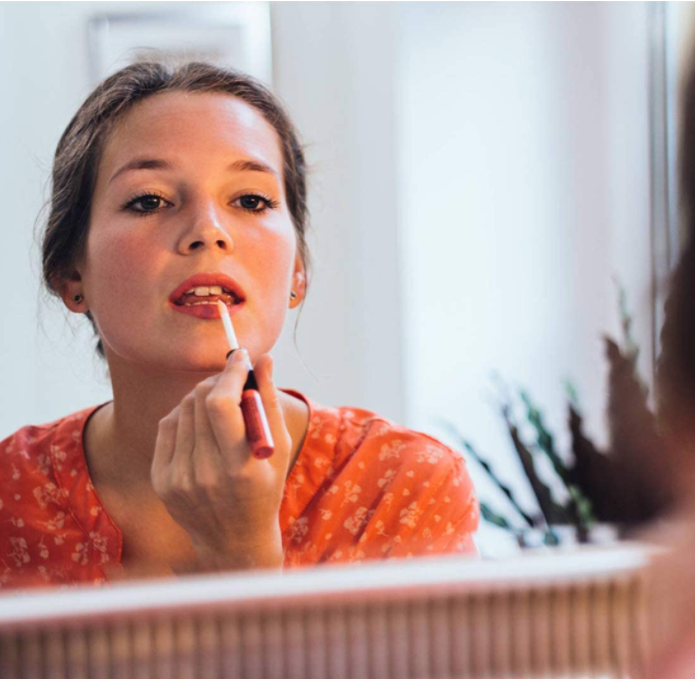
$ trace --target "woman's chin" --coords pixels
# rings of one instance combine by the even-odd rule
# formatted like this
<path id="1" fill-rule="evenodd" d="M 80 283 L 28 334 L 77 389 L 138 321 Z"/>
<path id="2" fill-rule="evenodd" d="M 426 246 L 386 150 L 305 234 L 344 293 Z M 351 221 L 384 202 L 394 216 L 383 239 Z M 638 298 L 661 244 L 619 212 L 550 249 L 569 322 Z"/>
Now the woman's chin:
<path id="1" fill-rule="evenodd" d="M 184 349 L 176 352 L 171 351 L 171 347 L 161 347 L 145 353 L 141 351 L 128 351 L 118 352 L 111 350 L 107 350 L 107 358 L 111 373 L 135 369 L 141 374 L 153 373 L 166 374 L 203 374 L 210 375 L 218 373 L 225 369 L 227 348 L 223 346 L 216 350 L 208 346 L 196 350 L 195 347 L 189 346 Z"/>

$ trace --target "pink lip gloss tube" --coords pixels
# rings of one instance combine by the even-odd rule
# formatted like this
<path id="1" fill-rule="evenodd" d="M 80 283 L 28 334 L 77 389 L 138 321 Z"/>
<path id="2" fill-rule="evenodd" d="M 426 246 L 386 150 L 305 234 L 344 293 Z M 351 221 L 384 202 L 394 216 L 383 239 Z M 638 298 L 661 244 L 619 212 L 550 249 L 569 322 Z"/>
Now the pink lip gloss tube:
<path id="1" fill-rule="evenodd" d="M 252 368 L 249 368 L 248 376 L 242 391 L 241 408 L 246 430 L 246 435 L 254 456 L 258 459 L 268 459 L 274 452 L 274 445 L 270 429 Z M 232 349 L 227 354 L 227 358 L 237 349 Z"/>
<path id="2" fill-rule="evenodd" d="M 241 407 L 246 431 L 246 435 L 254 457 L 258 459 L 268 459 L 274 452 L 274 442 L 252 367 L 249 362 L 248 369 L 248 375 L 242 391 Z M 218 301 L 217 305 L 230 348 L 226 356 L 227 359 L 239 347 L 228 310 L 222 301 Z"/>

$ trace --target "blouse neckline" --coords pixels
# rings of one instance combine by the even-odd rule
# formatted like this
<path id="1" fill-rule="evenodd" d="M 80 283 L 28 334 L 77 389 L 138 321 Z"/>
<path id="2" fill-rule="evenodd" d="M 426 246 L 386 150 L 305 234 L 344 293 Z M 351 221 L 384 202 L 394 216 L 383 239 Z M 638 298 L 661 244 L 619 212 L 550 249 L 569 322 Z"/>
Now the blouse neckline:
<path id="1" fill-rule="evenodd" d="M 67 499 L 70 512 L 88 538 L 93 541 L 97 538 L 103 546 L 103 562 L 121 565 L 123 538 L 121 530 L 109 515 L 97 493 L 91 478 L 85 456 L 84 436 L 87 423 L 92 415 L 112 401 L 107 401 L 78 412 L 61 421 L 56 432 L 56 439 L 50 450 L 51 458 L 57 481 Z M 307 405 L 309 412 L 307 430 L 293 466 L 287 478 L 280 511 L 281 529 L 283 533 L 301 513 L 322 482 L 314 473 L 309 473 L 309 444 L 312 432 L 316 425 L 316 405 L 300 392 L 290 389 L 280 390 L 299 399 Z M 107 575 L 103 573 L 104 580 L 109 581 Z M 294 489 L 293 493 L 288 493 L 288 489 Z"/>

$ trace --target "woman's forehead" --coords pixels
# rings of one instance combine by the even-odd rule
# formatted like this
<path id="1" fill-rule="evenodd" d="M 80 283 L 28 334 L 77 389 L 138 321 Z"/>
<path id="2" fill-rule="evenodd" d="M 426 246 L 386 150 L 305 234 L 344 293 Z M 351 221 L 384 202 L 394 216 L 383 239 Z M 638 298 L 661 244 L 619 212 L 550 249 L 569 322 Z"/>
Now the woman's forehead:
<path id="1" fill-rule="evenodd" d="M 122 165 L 134 157 L 173 155 L 189 152 L 209 153 L 211 158 L 222 153 L 262 161 L 281 175 L 283 163 L 279 135 L 258 110 L 238 98 L 221 93 L 169 92 L 152 96 L 136 104 L 116 125 L 105 146 L 99 169 L 107 175 L 106 179 Z"/>

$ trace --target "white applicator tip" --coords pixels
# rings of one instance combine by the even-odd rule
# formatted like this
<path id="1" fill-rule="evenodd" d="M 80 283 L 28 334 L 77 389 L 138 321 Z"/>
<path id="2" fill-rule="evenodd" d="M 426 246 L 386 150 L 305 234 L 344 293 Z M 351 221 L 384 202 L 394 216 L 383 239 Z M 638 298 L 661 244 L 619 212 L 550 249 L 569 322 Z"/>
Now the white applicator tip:
<path id="1" fill-rule="evenodd" d="M 221 321 L 222 320 L 230 350 L 234 350 L 240 347 L 239 346 L 233 327 L 227 307 L 221 300 L 217 300 L 217 305 L 220 312 Z"/>

